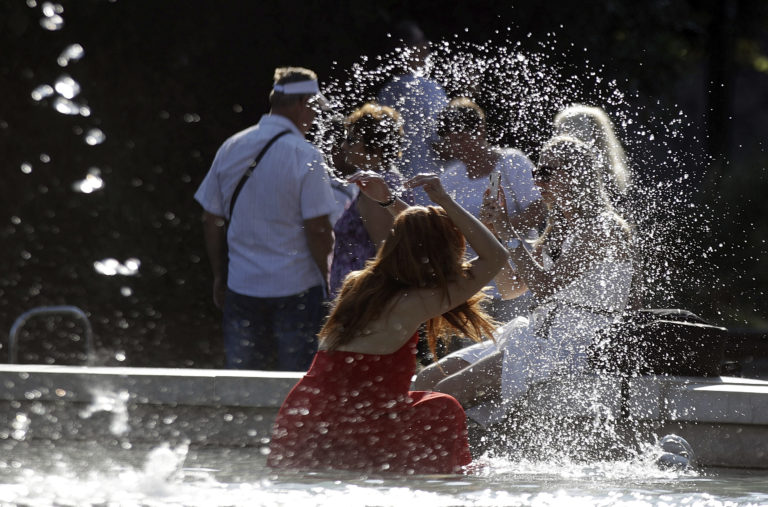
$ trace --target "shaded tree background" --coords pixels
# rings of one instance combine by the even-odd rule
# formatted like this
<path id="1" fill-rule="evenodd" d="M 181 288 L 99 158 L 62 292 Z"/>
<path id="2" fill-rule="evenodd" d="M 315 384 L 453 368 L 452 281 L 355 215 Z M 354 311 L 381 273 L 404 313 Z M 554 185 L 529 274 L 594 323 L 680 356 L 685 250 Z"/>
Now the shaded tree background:
<path id="1" fill-rule="evenodd" d="M 701 242 L 714 247 L 705 260 L 716 267 L 698 286 L 675 296 L 675 301 L 718 323 L 735 327 L 768 328 L 768 270 L 764 267 L 768 221 L 765 135 L 768 113 L 768 7 L 765 2 L 730 0 L 629 2 L 604 0 L 590 2 L 482 0 L 472 1 L 307 1 L 69 0 L 47 3 L 36 0 L 1 0 L 0 11 L 0 160 L 4 181 L 0 189 L 0 237 L 4 261 L 0 267 L 0 329 L 9 329 L 16 316 L 31 307 L 50 304 L 74 304 L 91 313 L 102 363 L 138 366 L 220 367 L 219 316 L 210 302 L 210 277 L 200 230 L 200 210 L 192 197 L 222 140 L 256 121 L 266 110 L 273 68 L 287 64 L 311 67 L 324 79 L 344 79 L 344 72 L 363 55 L 380 55 L 387 50 L 387 29 L 403 17 L 417 21 L 432 40 L 519 41 L 523 50 L 553 52 L 572 73 L 595 68 L 633 96 L 643 114 L 662 118 L 683 111 L 692 122 L 689 134 L 675 149 L 700 150 L 708 155 L 690 169 L 694 183 L 687 190 L 712 213 Z M 91 116 L 63 115 L 51 107 L 52 97 L 36 102 L 30 94 L 39 84 L 52 84 L 62 73 L 72 76 L 83 88 L 76 100 L 90 107 Z M 140 258 L 139 276 L 104 276 L 93 270 L 95 260 Z M 105 186 L 91 195 L 73 191 L 72 182 L 83 179 L 91 167 L 99 170 Z M 73 42 L 84 46 L 85 57 L 62 68 L 55 62 L 62 50 Z M 65 23 L 59 31 L 41 27 L 45 8 L 57 11 Z M 84 142 L 84 131 L 101 128 L 107 141 L 92 147 Z M 651 147 L 663 156 L 670 146 Z"/>

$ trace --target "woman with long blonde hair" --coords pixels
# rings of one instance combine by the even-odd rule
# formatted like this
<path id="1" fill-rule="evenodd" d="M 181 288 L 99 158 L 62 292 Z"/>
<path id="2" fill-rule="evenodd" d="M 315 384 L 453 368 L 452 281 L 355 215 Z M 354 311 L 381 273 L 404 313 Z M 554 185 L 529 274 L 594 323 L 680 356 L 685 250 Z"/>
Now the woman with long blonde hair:
<path id="1" fill-rule="evenodd" d="M 320 348 L 309 371 L 285 399 L 274 426 L 268 465 L 281 468 L 324 469 L 330 468 L 397 473 L 456 473 L 471 461 L 464 410 L 454 398 L 446 394 L 408 391 L 416 366 L 417 329 L 426 322 L 430 346 L 449 333 L 460 333 L 478 340 L 492 332 L 494 323 L 480 310 L 481 290 L 507 261 L 507 252 L 490 231 L 446 194 L 437 175 L 418 175 L 406 183 L 409 188 L 421 186 L 437 207 L 409 207 L 391 192 L 380 174 L 364 171 L 351 177 L 365 195 L 395 214 L 394 226 L 374 258 L 362 270 L 353 272 L 346 278 L 327 321 L 319 335 Z M 465 237 L 478 256 L 467 263 L 464 258 Z"/>
<path id="2" fill-rule="evenodd" d="M 573 137 L 557 136 L 545 144 L 533 176 L 549 211 L 548 224 L 543 234 L 529 251 L 522 236 L 512 227 L 506 213 L 503 191 L 497 196 L 486 195 L 482 219 L 509 248 L 511 264 L 504 267 L 496 278 L 497 286 L 504 297 L 513 298 L 527 290 L 533 293 L 537 303 L 529 316 L 516 318 L 495 332 L 496 342 L 485 342 L 457 351 L 418 373 L 414 388 L 435 390 L 453 395 L 467 408 L 471 417 L 482 424 L 490 424 L 502 418 L 517 399 L 523 396 L 532 385 L 554 375 L 579 373 L 586 366 L 587 350 L 597 332 L 617 320 L 626 309 L 632 277 L 631 231 L 626 222 L 616 213 L 603 188 L 601 175 L 593 148 Z"/>

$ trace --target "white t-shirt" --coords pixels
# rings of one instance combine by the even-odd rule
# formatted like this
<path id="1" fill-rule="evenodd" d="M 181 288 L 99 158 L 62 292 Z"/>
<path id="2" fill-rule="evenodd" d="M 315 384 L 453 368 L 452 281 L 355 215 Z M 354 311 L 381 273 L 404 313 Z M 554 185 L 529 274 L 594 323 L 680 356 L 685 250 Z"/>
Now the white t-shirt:
<path id="1" fill-rule="evenodd" d="M 258 124 L 245 129 L 226 140 L 219 149 L 208 173 L 195 194 L 195 198 L 208 213 L 223 217 L 228 217 L 231 198 L 240 179 L 254 158 L 270 139 L 283 130 L 292 132 L 277 140 L 264 155 L 238 196 L 228 230 L 229 259 L 228 288 L 240 294 L 256 297 L 279 297 L 297 294 L 307 289 L 324 283 L 322 276 L 310 253 L 302 221 L 334 213 L 336 204 L 329 181 L 328 169 L 319 150 L 309 143 L 290 120 L 280 115 L 263 115 Z"/>
<path id="2" fill-rule="evenodd" d="M 513 216 L 541 198 L 539 190 L 535 185 L 532 175 L 533 164 L 527 156 L 519 150 L 505 147 L 501 152 L 501 156 L 493 170 L 501 174 L 501 186 L 505 194 L 509 215 Z M 448 193 L 458 203 L 471 214 L 478 218 L 482 204 L 483 195 L 489 184 L 489 177 L 469 178 L 464 162 L 453 160 L 446 168 L 441 178 L 441 182 Z M 493 288 L 492 297 L 501 298 L 494 283 L 490 283 Z M 471 257 L 474 253 L 468 245 L 467 250 Z"/>
<path id="3" fill-rule="evenodd" d="M 508 211 L 511 216 L 523 210 L 533 203 L 541 198 L 540 193 L 533 180 L 532 173 L 534 165 L 523 152 L 510 148 L 501 149 L 501 156 L 493 170 L 501 174 L 501 184 L 507 200 Z M 462 207 L 475 216 L 479 216 L 483 198 L 483 194 L 489 185 L 488 175 L 477 178 L 470 178 L 467 173 L 466 167 L 461 161 L 453 160 L 446 168 L 441 178 L 443 186 L 446 190 Z"/>

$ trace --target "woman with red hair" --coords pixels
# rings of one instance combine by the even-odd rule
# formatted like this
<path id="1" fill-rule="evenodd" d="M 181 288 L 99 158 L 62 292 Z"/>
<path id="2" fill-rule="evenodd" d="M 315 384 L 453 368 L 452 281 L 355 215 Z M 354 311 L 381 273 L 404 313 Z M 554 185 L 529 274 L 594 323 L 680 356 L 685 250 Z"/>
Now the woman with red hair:
<path id="1" fill-rule="evenodd" d="M 413 473 L 457 473 L 471 461 L 464 410 L 452 396 L 438 393 L 408 391 L 416 366 L 417 329 L 426 321 L 429 344 L 434 349 L 436 340 L 456 331 L 477 340 L 493 332 L 493 323 L 478 306 L 484 296 L 481 290 L 507 261 L 507 251 L 480 222 L 458 205 L 445 191 L 436 175 L 418 175 L 405 184 L 410 188 L 421 186 L 438 207 L 410 207 L 395 197 L 380 174 L 361 171 L 350 178 L 364 194 L 395 214 L 394 226 L 374 258 L 362 270 L 353 272 L 346 278 L 325 325 L 319 334 L 320 348 L 309 371 L 292 390 L 282 405 L 274 426 L 268 464 L 277 468 L 326 469 L 330 468 L 376 472 Z M 465 237 L 479 257 L 465 263 Z"/>

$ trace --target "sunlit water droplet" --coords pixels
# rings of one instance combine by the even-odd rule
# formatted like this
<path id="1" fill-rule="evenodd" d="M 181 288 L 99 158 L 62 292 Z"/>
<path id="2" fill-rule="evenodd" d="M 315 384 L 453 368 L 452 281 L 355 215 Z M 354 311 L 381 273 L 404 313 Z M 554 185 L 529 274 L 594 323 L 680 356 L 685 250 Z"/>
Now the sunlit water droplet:
<path id="1" fill-rule="evenodd" d="M 128 276 L 134 276 L 138 274 L 141 262 L 136 258 L 130 258 L 125 261 L 125 263 L 121 263 L 116 259 L 110 258 L 109 258 L 94 262 L 94 269 L 99 273 L 106 276 L 113 276 L 117 275 Z"/>
<path id="2" fill-rule="evenodd" d="M 73 190 L 83 193 L 88 194 L 101 189 L 104 187 L 104 182 L 100 175 L 100 170 L 97 168 L 90 168 L 86 176 L 83 180 L 76 181 L 73 185 Z"/>
<path id="3" fill-rule="evenodd" d="M 58 66 L 65 67 L 71 62 L 80 60 L 84 55 L 84 48 L 79 44 L 75 43 L 68 46 L 64 49 L 57 59 Z"/>
<path id="4" fill-rule="evenodd" d="M 44 16 L 40 21 L 41 26 L 45 29 L 53 31 L 59 30 L 63 27 L 64 21 L 61 15 L 64 12 L 63 5 L 51 2 L 44 2 L 41 8 L 43 16 Z"/>
<path id="5" fill-rule="evenodd" d="M 63 18 L 58 15 L 54 15 L 50 16 L 46 16 L 40 20 L 40 25 L 45 29 L 51 31 L 55 31 L 59 30 L 63 28 L 64 22 Z"/>
<path id="6" fill-rule="evenodd" d="M 31 96 L 35 101 L 39 101 L 53 94 L 55 89 L 49 85 L 45 84 L 37 87 L 31 92 Z"/>
<path id="7" fill-rule="evenodd" d="M 74 80 L 74 79 L 67 75 L 63 75 L 55 82 L 54 87 L 55 91 L 65 98 L 68 99 L 72 99 L 80 93 L 81 88 L 78 82 Z"/>
<path id="8" fill-rule="evenodd" d="M 60 113 L 67 115 L 76 115 L 80 114 L 80 106 L 72 101 L 62 97 L 56 97 L 53 105 L 54 109 Z"/>
<path id="9" fill-rule="evenodd" d="M 92 146 L 100 144 L 105 141 L 106 137 L 104 133 L 98 128 L 93 128 L 86 133 L 85 140 L 87 144 Z"/>

